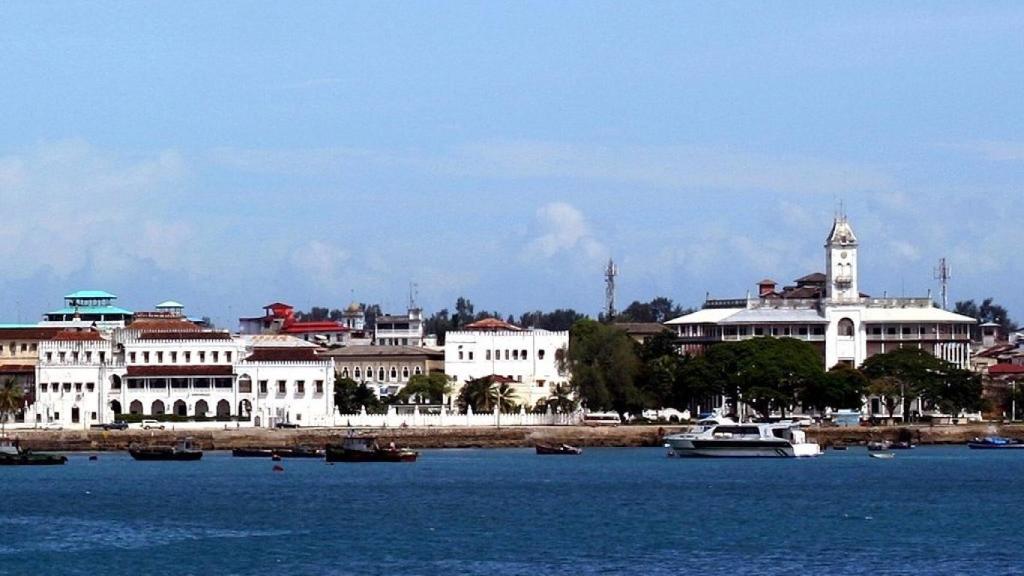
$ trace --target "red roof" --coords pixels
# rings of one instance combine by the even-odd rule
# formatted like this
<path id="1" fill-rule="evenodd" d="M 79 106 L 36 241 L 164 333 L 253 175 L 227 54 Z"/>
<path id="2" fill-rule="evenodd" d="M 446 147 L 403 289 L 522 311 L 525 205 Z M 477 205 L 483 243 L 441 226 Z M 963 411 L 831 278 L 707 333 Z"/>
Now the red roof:
<path id="1" fill-rule="evenodd" d="M 299 362 L 309 362 L 324 361 L 325 359 L 319 357 L 313 347 L 259 347 L 254 349 L 253 353 L 244 361 L 249 362 L 280 362 L 284 361 Z"/>
<path id="2" fill-rule="evenodd" d="M 127 377 L 178 377 L 201 376 L 232 376 L 233 370 L 232 365 L 149 365 L 145 366 L 127 366 Z"/>
<path id="3" fill-rule="evenodd" d="M 140 334 L 139 340 L 231 340 L 231 335 L 226 332 L 188 331 L 168 331 L 166 332 L 147 332 Z"/>
<path id="4" fill-rule="evenodd" d="M 350 330 L 338 322 L 332 321 L 309 321 L 307 322 L 294 322 L 286 324 L 281 331 L 284 333 L 307 333 L 330 332 L 344 332 Z"/>
<path id="5" fill-rule="evenodd" d="M 499 331 L 503 330 L 516 331 L 520 331 L 521 328 L 497 318 L 487 318 L 468 324 L 463 328 L 467 330 L 488 331 Z"/>
<path id="6" fill-rule="evenodd" d="M 63 328 L 57 327 L 28 327 L 24 328 L 0 328 L 0 340 L 50 340 L 57 334 L 63 330 Z"/>
<path id="7" fill-rule="evenodd" d="M 55 335 L 51 340 L 60 341 L 103 341 L 104 339 L 98 332 L 92 331 L 62 331 Z"/>
<path id="8" fill-rule="evenodd" d="M 19 374 L 34 373 L 36 367 L 32 365 L 16 364 L 12 364 L 10 365 L 0 365 L 0 374 Z"/>
<path id="9" fill-rule="evenodd" d="M 137 319 L 128 325 L 127 329 L 132 330 L 137 330 L 141 332 L 148 331 L 178 332 L 189 331 L 198 331 L 202 329 L 199 326 L 180 317 L 149 317 L 141 319 Z"/>
<path id="10" fill-rule="evenodd" d="M 1024 366 L 1012 364 L 996 364 L 988 367 L 988 374 L 993 376 L 1002 375 L 1024 375 Z"/>

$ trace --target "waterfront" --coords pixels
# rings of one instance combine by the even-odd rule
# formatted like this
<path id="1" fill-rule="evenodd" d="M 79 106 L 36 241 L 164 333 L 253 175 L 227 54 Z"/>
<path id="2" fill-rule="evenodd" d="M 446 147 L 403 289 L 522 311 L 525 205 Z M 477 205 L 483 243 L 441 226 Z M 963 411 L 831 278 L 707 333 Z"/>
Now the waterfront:
<path id="1" fill-rule="evenodd" d="M 138 463 L 122 453 L 103 453 L 94 463 L 78 453 L 62 468 L 13 468 L 2 471 L 5 513 L 0 518 L 0 574 L 337 574 L 674 574 L 690 570 L 705 574 L 761 573 L 898 574 L 1010 573 L 1024 563 L 1024 550 L 999 544 L 1011 537 L 1024 476 L 1023 455 L 969 451 L 960 445 L 901 451 L 893 461 L 873 461 L 860 447 L 810 460 L 681 460 L 665 458 L 662 449 L 589 449 L 580 457 L 538 457 L 524 449 L 425 451 L 417 464 L 330 466 L 318 461 L 285 461 L 285 473 L 272 473 L 269 460 L 233 459 L 226 453 L 212 452 L 199 463 Z"/>

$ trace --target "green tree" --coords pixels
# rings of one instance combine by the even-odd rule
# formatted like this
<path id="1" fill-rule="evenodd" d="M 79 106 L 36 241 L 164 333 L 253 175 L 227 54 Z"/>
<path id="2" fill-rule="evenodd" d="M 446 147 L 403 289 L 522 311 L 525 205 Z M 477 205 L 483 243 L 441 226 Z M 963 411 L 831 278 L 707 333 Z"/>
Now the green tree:
<path id="1" fill-rule="evenodd" d="M 862 366 L 861 370 L 872 382 L 885 376 L 893 379 L 900 387 L 899 396 L 903 399 L 925 396 L 953 367 L 948 363 L 923 350 L 916 348 L 902 348 L 893 351 L 869 357 Z M 903 422 L 909 422 L 910 402 L 903 402 Z"/>
<path id="2" fill-rule="evenodd" d="M 837 409 L 859 409 L 862 405 L 862 399 L 869 385 L 867 378 L 857 369 L 844 365 L 837 365 L 827 372 L 819 379 L 808 382 L 806 386 L 798 392 L 799 400 L 804 409 L 813 409 L 823 412 L 828 408 Z"/>
<path id="3" fill-rule="evenodd" d="M 682 307 L 674 303 L 669 297 L 656 297 L 649 302 L 634 301 L 616 316 L 615 320 L 621 322 L 663 323 L 686 313 Z"/>
<path id="4" fill-rule="evenodd" d="M 586 318 L 587 316 L 572 309 L 557 309 L 552 312 L 543 312 L 539 310 L 522 314 L 519 319 L 519 325 L 525 327 L 531 327 L 553 331 L 562 331 L 569 330 L 575 322 Z"/>
<path id="5" fill-rule="evenodd" d="M 6 378 L 0 386 L 0 434 L 4 433 L 7 420 L 22 410 L 25 402 L 24 392 L 21 386 L 12 378 Z"/>
<path id="6" fill-rule="evenodd" d="M 488 390 L 488 405 L 490 410 L 498 406 L 499 412 L 506 413 L 514 411 L 518 406 L 515 400 L 516 394 L 512 386 L 504 382 L 499 383 L 493 383 Z"/>
<path id="7" fill-rule="evenodd" d="M 892 420 L 896 409 L 902 398 L 901 384 L 896 378 L 889 376 L 882 376 L 870 381 L 867 391 L 872 396 L 880 397 L 887 411 L 889 419 Z"/>
<path id="8" fill-rule="evenodd" d="M 409 381 L 396 395 L 395 399 L 400 402 L 407 403 L 411 400 L 420 403 L 429 403 L 433 404 L 442 403 L 445 395 L 450 394 L 451 386 L 449 378 L 442 373 L 434 373 L 430 374 L 417 374 L 412 376 Z"/>
<path id="9" fill-rule="evenodd" d="M 569 413 L 576 410 L 578 403 L 574 397 L 573 391 L 570 385 L 566 383 L 560 383 L 552 387 L 550 395 L 538 401 L 534 411 L 543 412 L 549 407 L 555 412 L 564 413 Z"/>
<path id="10" fill-rule="evenodd" d="M 1017 323 L 1012 321 L 1006 308 L 994 302 L 993 298 L 989 297 L 983 300 L 979 306 L 974 300 L 957 301 L 953 309 L 956 313 L 975 318 L 979 323 L 971 327 L 972 338 L 980 339 L 980 324 L 994 322 L 1000 325 L 1003 335 L 1018 329 Z"/>
<path id="11" fill-rule="evenodd" d="M 464 383 L 458 394 L 456 402 L 459 409 L 464 412 L 470 408 L 475 412 L 483 412 L 491 410 L 493 407 L 490 403 L 490 391 L 493 380 L 490 376 L 481 378 L 471 379 Z"/>
<path id="12" fill-rule="evenodd" d="M 334 402 L 339 412 L 343 414 L 358 413 L 363 407 L 369 412 L 378 412 L 382 409 L 383 404 L 373 391 L 365 382 L 358 383 L 350 378 L 343 378 L 339 376 L 335 379 Z"/>
<path id="13" fill-rule="evenodd" d="M 755 338 L 738 343 L 747 349 L 744 355 L 745 361 L 738 374 L 740 387 L 751 400 L 756 410 L 766 416 L 773 411 L 779 411 L 783 416 L 795 404 L 798 393 L 821 379 L 823 375 L 820 353 L 808 343 L 792 338 Z"/>
<path id="14" fill-rule="evenodd" d="M 949 414 L 956 418 L 962 413 L 981 411 L 984 407 L 984 402 L 982 397 L 983 387 L 980 375 L 969 371 L 956 368 L 952 368 L 938 379 L 934 380 L 924 394 L 932 402 L 944 413 Z"/>
<path id="15" fill-rule="evenodd" d="M 640 413 L 644 405 L 643 393 L 636 387 L 636 380 L 640 370 L 640 362 L 633 343 L 626 333 L 612 326 L 587 319 L 576 322 L 570 331 L 570 345 L 562 360 L 562 370 L 571 374 L 570 382 L 576 394 L 586 408 L 593 411 L 612 410 L 623 416 L 627 413 Z"/>

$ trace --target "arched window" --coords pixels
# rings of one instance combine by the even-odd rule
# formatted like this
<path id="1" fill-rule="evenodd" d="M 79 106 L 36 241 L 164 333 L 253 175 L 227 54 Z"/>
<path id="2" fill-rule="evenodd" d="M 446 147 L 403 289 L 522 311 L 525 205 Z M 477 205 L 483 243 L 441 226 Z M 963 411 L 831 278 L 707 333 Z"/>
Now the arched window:
<path id="1" fill-rule="evenodd" d="M 343 367 L 341 374 L 342 378 L 349 378 L 349 371 L 347 367 Z M 355 369 L 358 370 L 358 369 L 359 368 Z"/>
<path id="2" fill-rule="evenodd" d="M 204 400 L 200 400 L 196 402 L 194 410 L 195 416 L 200 417 L 205 417 L 209 409 L 207 402 Z"/>
<path id="3" fill-rule="evenodd" d="M 138 400 L 135 400 L 130 403 L 129 408 L 129 412 L 134 415 L 138 414 L 141 415 L 143 411 L 142 403 Z"/>
<path id="4" fill-rule="evenodd" d="M 402 372 L 402 379 L 404 380 L 408 380 L 410 376 L 408 367 L 403 367 Z"/>
<path id="5" fill-rule="evenodd" d="M 844 318 L 839 321 L 838 326 L 838 336 L 845 338 L 850 338 L 854 337 L 855 326 L 852 320 L 848 318 Z"/>
<path id="6" fill-rule="evenodd" d="M 117 400 L 110 401 L 110 409 L 115 416 L 120 415 L 122 411 L 121 403 Z"/>
<path id="7" fill-rule="evenodd" d="M 361 371 L 359 367 L 355 367 L 354 370 L 353 375 L 354 373 L 354 379 L 358 381 L 361 377 Z"/>
<path id="8" fill-rule="evenodd" d="M 186 403 L 182 400 L 176 400 L 173 405 L 173 411 L 175 415 L 180 416 L 187 416 L 187 407 Z"/>
<path id="9" fill-rule="evenodd" d="M 385 380 L 385 371 L 384 367 L 379 367 L 378 372 L 378 381 L 382 381 L 381 382 Z"/>
<path id="10" fill-rule="evenodd" d="M 420 366 L 418 365 L 414 367 L 414 371 L 413 371 L 415 375 L 419 375 L 422 374 L 422 371 Z"/>
<path id="11" fill-rule="evenodd" d="M 392 381 L 397 379 L 397 370 L 395 367 L 391 367 L 389 374 L 390 380 L 393 380 Z"/>
<path id="12" fill-rule="evenodd" d="M 544 360 L 545 355 L 545 351 L 543 349 L 539 349 L 537 352 L 538 358 L 540 360 Z"/>
<path id="13" fill-rule="evenodd" d="M 152 403 L 151 408 L 151 415 L 163 415 L 165 412 L 165 405 L 161 400 L 157 400 Z"/>
<path id="14" fill-rule="evenodd" d="M 230 403 L 226 400 L 222 399 L 217 403 L 216 410 L 216 416 L 219 418 L 226 418 L 230 416 Z"/>

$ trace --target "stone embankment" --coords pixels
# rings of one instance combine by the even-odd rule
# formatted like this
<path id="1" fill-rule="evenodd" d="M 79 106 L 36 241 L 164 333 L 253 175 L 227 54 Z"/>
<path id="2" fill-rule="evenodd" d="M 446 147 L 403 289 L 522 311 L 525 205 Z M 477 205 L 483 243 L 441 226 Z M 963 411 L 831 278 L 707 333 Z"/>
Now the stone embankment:
<path id="1" fill-rule="evenodd" d="M 679 426 L 653 426 L 590 427 L 586 426 L 409 428 L 361 429 L 360 433 L 377 435 L 381 442 L 391 442 L 411 448 L 475 448 L 528 447 L 538 443 L 565 443 L 589 447 L 653 447 L 662 445 L 662 436 L 682 430 Z M 179 437 L 190 436 L 205 450 L 229 450 L 235 448 L 274 448 L 306 444 L 317 446 L 339 441 L 347 433 L 345 429 L 297 429 L 275 430 L 243 429 L 177 431 L 173 430 L 77 431 L 9 430 L 7 435 L 19 438 L 23 447 L 41 451 L 101 451 L 124 450 L 133 442 L 155 445 L 172 443 Z M 975 437 L 995 434 L 1024 439 L 1024 425 L 973 424 L 960 426 L 907 426 L 918 444 L 961 444 Z M 826 447 L 836 443 L 859 444 L 878 439 L 897 440 L 902 427 L 813 427 L 808 429 L 808 436 Z"/>

